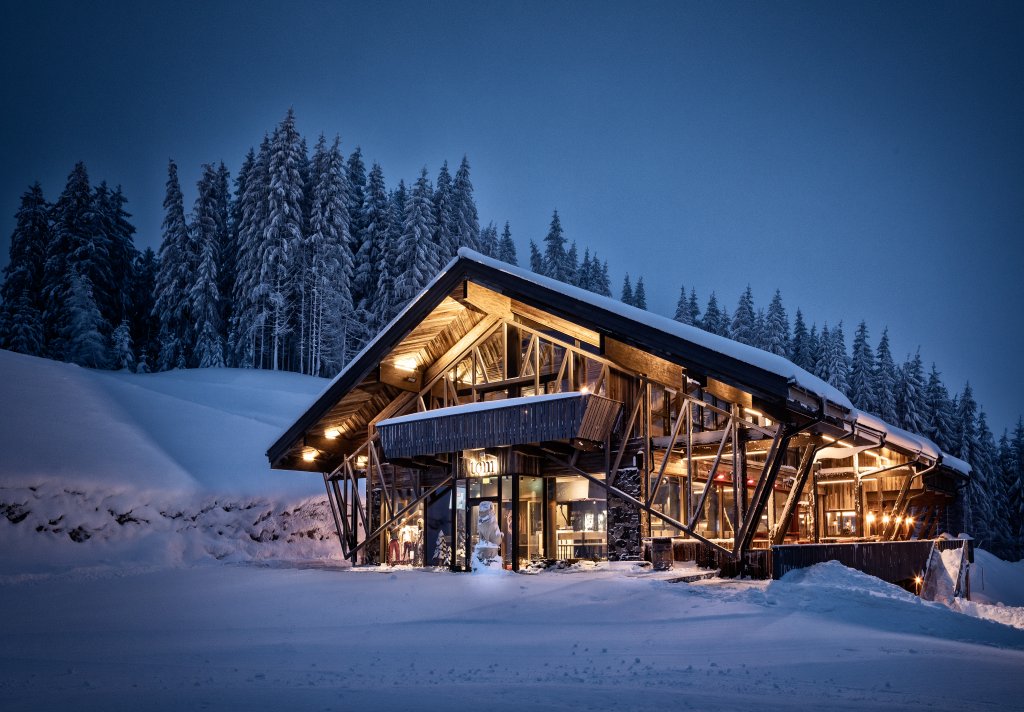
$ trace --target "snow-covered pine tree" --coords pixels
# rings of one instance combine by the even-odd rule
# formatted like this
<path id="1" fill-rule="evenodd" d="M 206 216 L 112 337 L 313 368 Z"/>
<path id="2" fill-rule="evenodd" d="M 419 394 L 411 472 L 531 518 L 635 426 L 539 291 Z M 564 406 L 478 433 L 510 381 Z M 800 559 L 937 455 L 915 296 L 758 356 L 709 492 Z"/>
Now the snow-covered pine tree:
<path id="1" fill-rule="evenodd" d="M 868 340 L 868 329 L 863 319 L 859 324 L 855 333 L 851 363 L 849 396 L 853 404 L 858 408 L 867 412 L 874 412 L 876 408 L 876 402 L 874 390 L 874 380 L 875 362 L 873 350 Z"/>
<path id="2" fill-rule="evenodd" d="M 396 239 L 399 234 L 394 224 L 395 213 L 392 197 L 388 193 L 380 164 L 374 163 L 371 168 L 364 197 L 362 219 L 364 230 L 364 238 L 356 264 L 358 271 L 357 283 L 368 285 L 360 289 L 368 295 L 358 307 L 374 315 L 373 323 L 369 325 L 374 332 L 389 321 L 399 308 L 394 295 L 394 283 L 398 276 L 396 270 L 399 258 L 396 252 Z M 369 282 L 374 282 L 374 290 L 369 288 Z"/>
<path id="3" fill-rule="evenodd" d="M 219 315 L 221 328 L 220 336 L 226 350 L 229 339 L 228 331 L 231 317 L 232 295 L 237 272 L 237 252 L 232 224 L 231 207 L 230 173 L 224 163 L 220 162 L 216 170 L 216 179 L 213 184 L 214 214 L 216 218 L 218 253 L 217 257 L 218 271 L 218 292 L 220 296 Z M 227 366 L 226 352 L 225 361 Z"/>
<path id="4" fill-rule="evenodd" d="M 560 221 L 557 209 L 553 213 L 548 234 L 544 237 L 545 246 L 542 273 L 559 281 L 567 282 L 569 277 L 569 269 L 565 245 L 566 239 Z"/>
<path id="5" fill-rule="evenodd" d="M 758 308 L 756 312 L 754 324 L 754 346 L 763 350 L 767 350 L 766 337 L 767 339 L 767 317 L 764 308 Z"/>
<path id="6" fill-rule="evenodd" d="M 876 352 L 876 362 L 873 388 L 876 400 L 876 407 L 875 414 L 890 424 L 898 425 L 899 421 L 896 402 L 897 378 L 897 370 L 892 355 L 889 343 L 888 331 L 886 327 L 883 331 Z"/>
<path id="7" fill-rule="evenodd" d="M 593 259 L 595 267 L 595 286 L 593 291 L 600 295 L 607 297 L 612 297 L 610 274 L 609 271 L 608 261 L 604 259 L 599 272 L 597 269 L 598 260 L 596 252 Z"/>
<path id="8" fill-rule="evenodd" d="M 354 269 L 349 229 L 348 182 L 338 136 L 329 147 L 322 135 L 317 144 L 311 167 L 311 200 L 306 250 L 309 256 L 308 287 L 310 310 L 308 347 L 304 359 L 307 373 L 319 376 L 332 375 L 345 366 L 351 348 L 350 339 L 354 307 L 351 287 Z M 372 237 L 381 226 L 364 222 L 374 258 L 386 245 L 390 228 L 390 203 L 383 191 L 383 181 L 381 177 L 383 233 L 378 244 Z M 374 179 L 371 172 L 370 191 L 372 195 Z"/>
<path id="9" fill-rule="evenodd" d="M 566 253 L 566 277 L 565 281 L 569 284 L 578 286 L 579 278 L 579 266 L 578 249 L 575 241 L 573 241 L 569 249 Z"/>
<path id="10" fill-rule="evenodd" d="M 767 351 L 783 357 L 788 356 L 790 349 L 790 327 L 787 313 L 783 305 L 780 289 L 776 289 L 766 312 L 764 329 L 762 335 L 762 348 Z"/>
<path id="11" fill-rule="evenodd" d="M 44 335 L 49 356 L 58 360 L 69 360 L 68 345 L 64 338 L 71 328 L 68 306 L 71 298 L 72 275 L 76 273 L 88 279 L 97 260 L 95 254 L 90 255 L 88 247 L 92 244 L 92 231 L 91 216 L 93 205 L 93 194 L 85 165 L 79 161 L 70 173 L 64 190 L 53 207 L 51 220 L 52 232 L 47 248 L 43 274 L 43 293 L 46 306 L 43 313 Z"/>
<path id="12" fill-rule="evenodd" d="M 137 354 L 136 360 L 140 368 L 144 367 L 146 373 L 152 366 L 153 361 L 159 350 L 158 336 L 160 327 L 160 321 L 153 313 L 158 265 L 156 253 L 148 246 L 136 259 L 136 263 L 134 267 L 129 328 L 134 337 L 134 344 Z"/>
<path id="13" fill-rule="evenodd" d="M 620 301 L 628 305 L 634 305 L 634 294 L 630 278 L 627 271 L 624 278 L 620 296 Z"/>
<path id="14" fill-rule="evenodd" d="M 195 336 L 189 362 L 201 368 L 219 368 L 224 366 L 223 326 L 221 322 L 222 300 L 219 288 L 220 259 L 226 227 L 223 223 L 221 197 L 218 193 L 220 179 L 216 168 L 210 164 L 203 164 L 201 177 L 197 184 L 197 195 L 192 218 L 192 240 L 196 254 L 195 272 L 188 288 L 188 308 Z"/>
<path id="15" fill-rule="evenodd" d="M 809 338 L 809 334 L 801 311 L 798 307 L 795 314 L 793 335 L 789 345 L 788 356 L 791 361 L 798 366 L 809 372 L 813 370 L 812 353 L 808 348 Z"/>
<path id="16" fill-rule="evenodd" d="M 273 134 L 270 147 L 269 167 L 268 221 L 259 252 L 262 278 L 257 288 L 256 296 L 265 300 L 267 305 L 270 367 L 274 370 L 286 369 L 289 350 L 289 338 L 293 330 L 292 316 L 297 307 L 295 290 L 297 285 L 296 259 L 302 243 L 304 187 L 301 170 L 307 161 L 303 142 L 295 127 L 294 111 L 290 109 Z"/>
<path id="17" fill-rule="evenodd" d="M 468 247 L 474 250 L 480 251 L 480 229 L 478 215 L 473 195 L 473 187 L 470 177 L 470 169 L 468 158 L 464 155 L 456 174 L 453 186 L 453 198 L 454 234 L 457 247 Z"/>
<path id="18" fill-rule="evenodd" d="M 438 175 L 433 195 L 433 205 L 435 228 L 433 239 L 438 251 L 440 262 L 445 265 L 457 252 L 460 245 L 457 240 L 456 231 L 457 217 L 455 213 L 456 208 L 452 180 L 448 167 L 448 162 L 444 161 Z"/>
<path id="19" fill-rule="evenodd" d="M 135 365 L 134 349 L 130 333 L 129 325 L 127 320 L 123 320 L 115 330 L 112 335 L 112 367 L 116 370 L 126 369 L 130 370 L 134 369 Z"/>
<path id="20" fill-rule="evenodd" d="M 1021 552 L 1024 547 L 1024 419 L 1019 419 L 1014 431 L 1012 439 L 1008 441 L 1008 452 L 1001 459 L 1006 461 L 1002 476 L 1003 482 L 1003 489 L 1006 495 L 1008 518 L 1008 528 L 1012 539 L 1017 547 L 1017 552 Z"/>
<path id="21" fill-rule="evenodd" d="M 806 361 L 808 365 L 807 371 L 816 375 L 821 341 L 817 330 L 816 323 L 812 323 L 811 328 L 808 333 L 804 349 L 806 353 Z"/>
<path id="22" fill-rule="evenodd" d="M 925 382 L 922 359 L 918 350 L 913 357 L 909 357 L 899 370 L 896 397 L 897 426 L 914 433 L 923 434 L 927 428 L 924 393 L 925 389 Z M 971 417 L 973 422 L 976 413 L 972 412 Z"/>
<path id="23" fill-rule="evenodd" d="M 489 222 L 488 226 L 480 232 L 480 251 L 485 255 L 489 257 L 495 257 L 497 253 L 499 240 L 497 229 L 493 222 Z"/>
<path id="24" fill-rule="evenodd" d="M 518 262 L 515 243 L 513 241 L 511 235 L 509 222 L 506 220 L 499 244 L 496 258 L 514 266 L 518 266 Z"/>
<path id="25" fill-rule="evenodd" d="M 235 178 L 233 196 L 229 195 L 228 220 L 229 229 L 228 244 L 225 249 L 231 255 L 223 257 L 222 264 L 230 264 L 230 276 L 221 275 L 221 293 L 225 305 L 222 316 L 226 331 L 226 364 L 233 367 L 252 365 L 240 360 L 239 338 L 236 332 L 237 324 L 236 311 L 239 306 L 236 301 L 236 284 L 239 278 L 239 272 L 242 262 L 241 253 L 242 249 L 241 230 L 244 217 L 243 210 L 243 200 L 256 160 L 255 151 L 250 147 Z M 230 286 L 226 283 L 230 278 Z"/>
<path id="26" fill-rule="evenodd" d="M 433 277 L 439 268 L 433 243 L 434 226 L 433 219 L 432 189 L 424 167 L 407 201 L 402 233 L 398 247 L 398 252 L 401 257 L 399 276 L 395 286 L 396 299 L 403 304 L 415 297 Z"/>
<path id="27" fill-rule="evenodd" d="M 978 442 L 977 421 L 977 405 L 969 381 L 957 398 L 954 416 L 952 450 L 953 454 L 969 463 L 973 463 Z"/>
<path id="28" fill-rule="evenodd" d="M 716 294 L 713 290 L 709 297 L 700 326 L 706 331 L 723 336 L 727 336 L 728 328 L 728 318 L 719 307 Z"/>
<path id="29" fill-rule="evenodd" d="M 451 564 L 452 551 L 450 543 L 443 530 L 438 532 L 435 549 L 433 556 L 434 565 L 438 567 L 449 567 Z"/>
<path id="30" fill-rule="evenodd" d="M 642 274 L 638 279 L 633 295 L 633 305 L 638 308 L 646 310 L 647 308 L 646 293 Z"/>
<path id="31" fill-rule="evenodd" d="M 952 402 L 935 364 L 933 362 L 925 390 L 925 407 L 926 419 L 924 435 L 928 437 L 942 449 L 948 452 L 953 450 L 954 416 Z"/>
<path id="32" fill-rule="evenodd" d="M 593 273 L 593 263 L 590 256 L 589 248 L 586 248 L 583 259 L 581 263 L 578 275 L 577 284 L 580 288 L 585 289 L 589 291 L 593 291 L 594 276 Z"/>
<path id="33" fill-rule="evenodd" d="M 66 360 L 84 367 L 95 368 L 107 368 L 109 364 L 109 348 L 104 331 L 106 325 L 95 302 L 90 284 L 87 276 L 73 271 L 70 278 L 71 282 L 67 310 L 68 317 L 62 339 L 66 345 Z"/>
<path id="34" fill-rule="evenodd" d="M 545 275 L 546 273 L 544 259 L 535 242 L 531 239 L 529 243 L 530 251 L 530 270 L 536 274 Z"/>
<path id="35" fill-rule="evenodd" d="M 675 320 L 681 323 L 692 325 L 692 321 L 689 308 L 687 292 L 685 286 L 681 284 L 679 298 L 678 298 L 674 316 Z"/>
<path id="36" fill-rule="evenodd" d="M 701 319 L 701 315 L 699 307 L 699 304 L 695 288 L 691 288 L 688 305 L 689 307 L 690 319 L 689 323 L 695 326 L 699 326 Z"/>
<path id="37" fill-rule="evenodd" d="M 998 465 L 998 452 L 984 410 L 979 409 L 976 425 L 976 444 L 974 459 L 971 463 L 972 471 L 968 486 L 969 495 L 971 499 L 970 509 L 974 522 L 973 536 L 979 540 L 978 545 L 987 548 L 993 543 L 1001 538 L 1001 523 L 997 519 L 997 500 L 1002 499 L 1002 493 L 997 490 L 1000 483 L 997 469 Z"/>
<path id="38" fill-rule="evenodd" d="M 168 177 L 163 205 L 165 213 L 163 224 L 153 311 L 160 323 L 160 352 L 157 365 L 160 371 L 186 365 L 194 343 L 189 294 L 196 267 L 193 258 L 191 240 L 186 222 L 182 196 L 175 162 L 171 159 L 168 166 Z"/>
<path id="39" fill-rule="evenodd" d="M 842 321 L 841 320 L 831 332 L 827 352 L 829 376 L 827 382 L 844 394 L 849 391 L 849 371 L 850 367 L 849 358 L 845 344 L 845 338 Z"/>
<path id="40" fill-rule="evenodd" d="M 267 306 L 265 300 L 258 295 L 262 274 L 260 252 L 269 215 L 269 179 L 270 137 L 265 135 L 246 176 L 243 193 L 236 201 L 236 214 L 241 216 L 236 237 L 237 253 L 237 272 L 233 295 L 233 310 L 230 331 L 232 335 L 232 361 L 237 367 L 252 368 L 264 367 L 264 345 L 266 341 Z"/>
<path id="41" fill-rule="evenodd" d="M 752 345 L 756 344 L 754 302 L 751 287 L 748 285 L 739 300 L 730 325 L 729 332 L 730 338 L 741 343 Z"/>
<path id="42" fill-rule="evenodd" d="M 110 325 L 118 324 L 128 318 L 129 313 L 134 264 L 138 253 L 134 245 L 135 228 L 129 223 L 130 214 L 124 209 L 127 201 L 120 187 L 111 190 L 102 182 L 94 192 L 93 223 L 94 241 L 103 246 L 105 263 L 95 270 L 92 277 L 95 298 L 105 322 Z M 100 279 L 104 280 L 102 288 L 97 287 Z"/>
<path id="43" fill-rule="evenodd" d="M 364 197 L 367 180 L 365 165 L 362 159 L 361 149 L 358 145 L 349 157 L 346 168 L 348 188 L 349 227 L 352 241 L 353 257 L 358 261 L 358 254 L 362 247 L 363 235 L 365 226 L 362 222 Z M 359 292 L 358 286 L 353 293 L 353 299 L 357 301 L 364 299 L 366 295 Z M 371 285 L 365 285 L 371 289 L 371 294 L 375 287 Z M 357 264 L 357 273 L 359 268 Z"/>
<path id="44" fill-rule="evenodd" d="M 814 366 L 812 373 L 827 382 L 830 376 L 829 365 L 828 352 L 831 345 L 831 334 L 827 321 L 823 326 L 821 331 L 815 343 L 816 347 L 814 353 Z M 815 325 L 812 325 L 812 337 L 815 333 Z"/>
<path id="45" fill-rule="evenodd" d="M 36 182 L 22 195 L 19 208 L 15 216 L 16 224 L 11 239 L 8 264 L 4 269 L 3 283 L 0 287 L 0 347 L 29 355 L 42 356 L 45 348 L 43 322 L 43 312 L 46 307 L 43 278 L 48 244 L 50 240 L 50 207 L 44 197 L 40 184 Z"/>

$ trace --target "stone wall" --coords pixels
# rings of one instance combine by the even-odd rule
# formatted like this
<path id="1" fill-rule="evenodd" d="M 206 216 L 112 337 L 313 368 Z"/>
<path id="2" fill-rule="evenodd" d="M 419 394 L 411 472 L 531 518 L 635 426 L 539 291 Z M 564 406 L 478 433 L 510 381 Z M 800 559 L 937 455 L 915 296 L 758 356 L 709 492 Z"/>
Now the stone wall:
<path id="1" fill-rule="evenodd" d="M 638 561 L 643 559 L 643 543 L 641 533 L 641 510 L 634 505 L 609 492 L 607 503 L 607 523 L 608 555 L 609 561 Z M 620 468 L 610 485 L 638 499 L 641 494 L 641 474 L 637 468 Z"/>

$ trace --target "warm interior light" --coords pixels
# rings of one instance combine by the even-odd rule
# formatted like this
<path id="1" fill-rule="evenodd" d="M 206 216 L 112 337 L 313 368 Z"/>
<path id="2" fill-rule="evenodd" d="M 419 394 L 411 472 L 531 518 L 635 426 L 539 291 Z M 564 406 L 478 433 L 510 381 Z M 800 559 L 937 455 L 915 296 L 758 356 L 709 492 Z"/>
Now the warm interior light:
<path id="1" fill-rule="evenodd" d="M 923 580 L 921 576 L 915 576 L 914 581 L 916 585 L 920 586 Z"/>
<path id="2" fill-rule="evenodd" d="M 580 393 L 585 395 L 590 393 L 590 390 L 588 386 L 585 385 L 580 388 Z"/>
<path id="3" fill-rule="evenodd" d="M 340 435 L 339 429 L 335 428 L 330 428 L 324 431 L 324 437 L 328 439 L 337 439 Z"/>
<path id="4" fill-rule="evenodd" d="M 866 520 L 870 525 L 870 523 L 874 523 L 876 518 L 873 512 L 868 512 L 867 517 L 866 515 Z"/>
<path id="5" fill-rule="evenodd" d="M 359 468 L 365 468 L 368 462 L 368 459 L 366 455 L 359 455 L 356 459 L 356 466 Z"/>
<path id="6" fill-rule="evenodd" d="M 418 367 L 418 361 L 413 357 L 407 357 L 396 360 L 395 367 L 398 369 L 406 371 L 415 371 Z"/>
<path id="7" fill-rule="evenodd" d="M 908 517 L 905 519 L 905 523 L 908 527 L 912 525 L 914 521 L 913 517 Z"/>
<path id="8" fill-rule="evenodd" d="M 890 517 L 888 514 L 884 514 L 882 518 L 883 525 L 884 524 L 888 524 L 890 521 Z"/>
<path id="9" fill-rule="evenodd" d="M 744 412 L 750 415 L 757 417 L 763 417 L 763 413 L 759 411 L 749 408 L 744 408 Z"/>
<path id="10" fill-rule="evenodd" d="M 307 462 L 311 462 L 315 460 L 317 453 L 314 449 L 305 449 L 302 454 L 302 459 Z"/>

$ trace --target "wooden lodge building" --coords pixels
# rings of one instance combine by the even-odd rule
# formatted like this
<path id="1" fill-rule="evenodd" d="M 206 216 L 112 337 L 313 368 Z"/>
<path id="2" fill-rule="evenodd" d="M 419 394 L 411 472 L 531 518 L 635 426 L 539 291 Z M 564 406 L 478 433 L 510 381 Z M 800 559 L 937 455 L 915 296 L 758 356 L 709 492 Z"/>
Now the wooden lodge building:
<path id="1" fill-rule="evenodd" d="M 469 569 L 481 507 L 494 510 L 502 532 L 500 554 L 507 569 L 518 570 L 537 560 L 640 559 L 647 543 L 673 537 L 677 558 L 703 557 L 732 572 L 758 566 L 758 553 L 804 550 L 804 560 L 810 544 L 841 546 L 869 542 L 923 541 L 961 532 L 960 495 L 970 468 L 926 440 L 855 409 L 846 396 L 786 359 L 462 249 L 459 254 L 347 367 L 267 452 L 272 468 L 322 473 L 343 552 L 354 563 L 399 563 Z"/>

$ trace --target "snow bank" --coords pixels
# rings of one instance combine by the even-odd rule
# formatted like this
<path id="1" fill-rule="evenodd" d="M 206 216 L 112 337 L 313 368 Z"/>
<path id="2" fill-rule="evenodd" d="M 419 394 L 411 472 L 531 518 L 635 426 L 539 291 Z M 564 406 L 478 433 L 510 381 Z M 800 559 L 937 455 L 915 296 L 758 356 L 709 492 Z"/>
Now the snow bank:
<path id="1" fill-rule="evenodd" d="M 263 454 L 280 430 L 298 416 L 325 381 L 289 373 L 227 369 L 201 369 L 142 375 L 96 371 L 0 350 L 0 401 L 3 405 L 0 450 L 0 571 L 31 572 L 86 566 L 151 564 L 174 565 L 202 560 L 298 559 L 339 556 L 334 526 L 319 479 L 306 473 L 271 472 Z"/>
<path id="2" fill-rule="evenodd" d="M 1024 606 L 1024 560 L 1013 562 L 1004 561 L 984 549 L 975 549 L 975 561 L 971 566 L 971 596 L 974 601 L 985 604 L 1002 604 L 1010 606 Z"/>

